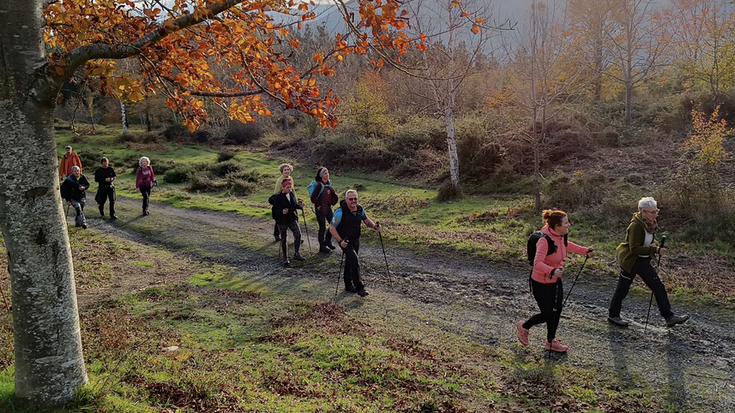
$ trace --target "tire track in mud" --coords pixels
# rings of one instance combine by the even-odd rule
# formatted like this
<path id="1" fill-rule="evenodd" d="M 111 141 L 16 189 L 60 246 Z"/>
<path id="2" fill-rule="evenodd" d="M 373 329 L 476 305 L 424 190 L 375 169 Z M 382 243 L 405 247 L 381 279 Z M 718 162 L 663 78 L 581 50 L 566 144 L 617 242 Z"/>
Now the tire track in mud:
<path id="1" fill-rule="evenodd" d="M 424 324 L 481 344 L 501 347 L 523 357 L 544 357 L 545 327 L 539 326 L 531 330 L 531 346 L 523 348 L 515 340 L 515 322 L 533 315 L 537 309 L 528 289 L 528 268 L 506 269 L 494 267 L 476 258 L 464 256 L 454 257 L 444 251 L 428 258 L 387 244 L 386 249 L 392 277 L 387 280 L 383 255 L 379 244 L 363 241 L 359 253 L 369 295 L 365 300 L 342 292 L 334 296 L 340 254 L 308 254 L 307 242 L 301 249 L 307 252 L 307 263 L 296 263 L 286 272 L 280 264 L 278 245 L 272 238 L 272 222 L 231 213 L 180 209 L 163 204 L 153 203 L 150 217 L 139 216 L 139 200 L 118 198 L 118 220 L 113 222 L 90 212 L 89 220 L 92 226 L 141 242 L 155 244 L 198 260 L 236 267 L 245 278 L 276 294 L 319 300 L 335 300 L 358 317 L 362 311 Z M 735 311 L 720 305 L 697 306 L 672 300 L 673 310 L 693 316 L 686 324 L 668 330 L 654 305 L 648 327 L 644 327 L 649 295 L 646 291 L 632 291 L 624 302 L 623 315 L 631 321 L 631 327 L 622 329 L 606 323 L 607 308 L 616 280 L 602 279 L 586 271 L 576 285 L 564 311 L 557 336 L 571 348 L 567 355 L 552 355 L 548 360 L 596 370 L 603 377 L 616 383 L 621 391 L 649 387 L 654 390 L 656 400 L 661 406 L 670 405 L 686 412 L 735 412 Z M 316 228 L 310 225 L 311 245 L 316 246 Z M 574 278 L 565 280 L 567 292 Z M 569 273 L 576 275 L 578 268 L 570 268 Z"/>

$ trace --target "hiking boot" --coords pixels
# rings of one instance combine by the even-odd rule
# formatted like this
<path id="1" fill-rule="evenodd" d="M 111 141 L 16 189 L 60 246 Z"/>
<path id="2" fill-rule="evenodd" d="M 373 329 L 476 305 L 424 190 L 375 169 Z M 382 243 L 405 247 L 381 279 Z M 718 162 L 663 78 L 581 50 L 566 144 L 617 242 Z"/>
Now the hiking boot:
<path id="1" fill-rule="evenodd" d="M 275 235 L 274 238 L 276 242 L 281 241 L 281 237 L 279 235 Z"/>
<path id="2" fill-rule="evenodd" d="M 83 224 L 80 226 L 84 229 L 87 229 L 88 227 L 86 223 L 84 224 Z"/>
<path id="3" fill-rule="evenodd" d="M 298 252 L 297 251 L 294 255 L 293 259 L 297 261 L 305 261 L 306 259 L 305 257 Z"/>
<path id="4" fill-rule="evenodd" d="M 288 257 L 287 256 L 283 256 L 285 257 L 282 257 L 283 263 L 284 266 L 288 266 L 290 265 L 290 261 Z"/>
<path id="5" fill-rule="evenodd" d="M 119 218 L 115 215 L 113 215 L 109 218 L 113 220 L 115 220 Z"/>
<path id="6" fill-rule="evenodd" d="M 332 244 L 331 239 L 328 243 L 327 241 L 324 246 L 330 249 L 330 250 L 334 250 L 337 248 Z"/>
<path id="7" fill-rule="evenodd" d="M 146 216 L 150 214 L 151 213 L 147 210 L 143 210 L 143 215 Z"/>
<path id="8" fill-rule="evenodd" d="M 364 297 L 368 295 L 369 295 L 367 291 L 363 288 L 362 288 L 358 290 L 357 293 L 360 297 Z"/>
<path id="9" fill-rule="evenodd" d="M 517 324 L 518 336 L 518 340 L 522 345 L 527 346 L 529 343 L 529 329 L 527 329 L 523 327 L 524 321 L 520 320 Z"/>
<path id="10" fill-rule="evenodd" d="M 615 317 L 608 317 L 608 322 L 621 327 L 628 327 L 629 323 L 621 318 L 622 317 L 619 316 Z"/>
<path id="11" fill-rule="evenodd" d="M 569 349 L 569 347 L 560 343 L 557 339 L 553 339 L 551 343 L 550 344 L 547 340 L 544 348 L 548 351 L 563 353 L 567 352 Z"/>
<path id="12" fill-rule="evenodd" d="M 357 293 L 358 291 L 359 290 L 355 288 L 350 286 L 346 286 L 345 289 L 346 292 L 353 293 Z"/>
<path id="13" fill-rule="evenodd" d="M 101 205 L 99 208 L 99 209 L 100 214 L 103 218 L 105 214 L 104 213 L 103 207 Z"/>
<path id="14" fill-rule="evenodd" d="M 331 250 L 325 245 L 321 247 L 320 246 L 319 252 L 324 253 L 331 253 Z"/>
<path id="15" fill-rule="evenodd" d="M 689 318 L 689 317 L 690 316 L 686 315 L 680 316 L 674 315 L 666 319 L 667 328 L 668 327 L 672 327 L 672 326 L 686 322 Z"/>

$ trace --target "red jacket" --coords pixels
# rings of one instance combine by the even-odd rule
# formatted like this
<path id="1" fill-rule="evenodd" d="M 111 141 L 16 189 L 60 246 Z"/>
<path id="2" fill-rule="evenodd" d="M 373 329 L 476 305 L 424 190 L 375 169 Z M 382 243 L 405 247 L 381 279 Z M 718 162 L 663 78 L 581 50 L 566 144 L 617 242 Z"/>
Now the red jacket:
<path id="1" fill-rule="evenodd" d="M 73 152 L 69 155 L 65 153 L 64 154 L 61 159 L 60 166 L 60 176 L 62 179 L 72 173 L 72 167 L 77 165 L 80 169 L 80 172 L 82 172 L 82 164 L 80 158 L 77 153 Z"/>
<path id="2" fill-rule="evenodd" d="M 588 248 L 580 246 L 570 241 L 565 247 L 564 242 L 564 236 L 557 234 L 547 225 L 542 228 L 541 232 L 550 236 L 556 246 L 556 251 L 550 255 L 546 255 L 549 249 L 548 241 L 545 237 L 538 239 L 536 246 L 536 253 L 531 278 L 539 283 L 550 284 L 556 283 L 559 278 L 556 272 L 550 279 L 550 274 L 554 269 L 563 268 L 563 263 L 567 255 L 567 250 L 583 255 L 587 253 Z"/>

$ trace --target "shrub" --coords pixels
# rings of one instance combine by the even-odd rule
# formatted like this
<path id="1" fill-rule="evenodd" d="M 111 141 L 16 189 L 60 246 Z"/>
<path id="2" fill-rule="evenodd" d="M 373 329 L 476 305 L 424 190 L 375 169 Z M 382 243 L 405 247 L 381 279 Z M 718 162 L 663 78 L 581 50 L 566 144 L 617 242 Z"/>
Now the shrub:
<path id="1" fill-rule="evenodd" d="M 198 130 L 191 134 L 191 140 L 197 143 L 207 143 L 212 136 L 212 134 L 210 131 L 206 130 Z"/>
<path id="2" fill-rule="evenodd" d="M 228 180 L 230 187 L 229 191 L 231 195 L 243 196 L 247 196 L 256 193 L 259 187 L 256 183 L 240 179 L 234 179 L 232 180 Z"/>
<path id="3" fill-rule="evenodd" d="M 439 188 L 436 200 L 440 202 L 444 202 L 456 200 L 462 197 L 461 191 L 459 187 L 452 185 L 452 182 L 449 180 L 445 180 Z"/>
<path id="4" fill-rule="evenodd" d="M 189 185 L 187 189 L 190 191 L 215 191 L 222 190 L 228 188 L 229 184 L 225 181 L 216 180 L 207 174 L 199 173 L 189 175 Z"/>
<path id="5" fill-rule="evenodd" d="M 166 138 L 167 141 L 171 141 L 190 140 L 192 133 L 183 124 L 179 123 L 175 123 L 167 127 L 161 134 Z"/>
<path id="6" fill-rule="evenodd" d="M 180 183 L 188 181 L 190 175 L 193 174 L 196 169 L 195 165 L 188 164 L 184 165 L 176 165 L 172 168 L 165 172 L 163 180 L 167 183 Z"/>
<path id="7" fill-rule="evenodd" d="M 78 152 L 78 154 L 82 163 L 83 171 L 86 175 L 90 175 L 100 166 L 101 158 L 105 156 L 103 152 L 96 150 L 84 150 L 86 151 Z"/>
<path id="8" fill-rule="evenodd" d="M 255 123 L 244 123 L 237 121 L 232 121 L 225 135 L 225 144 L 232 145 L 247 145 L 258 139 L 262 136 L 262 129 L 260 125 Z"/>
<path id="9" fill-rule="evenodd" d="M 215 176 L 222 177 L 231 173 L 238 172 L 242 169 L 242 165 L 236 161 L 230 158 L 230 160 L 209 165 L 207 169 L 212 172 Z"/>
<path id="10" fill-rule="evenodd" d="M 543 192 L 544 198 L 543 203 L 545 208 L 558 208 L 572 210 L 585 206 L 594 206 L 604 203 L 606 196 L 606 189 L 608 186 L 608 179 L 603 173 L 597 172 L 583 173 L 577 170 L 571 177 L 566 174 L 561 173 L 550 179 L 544 185 Z"/>
<path id="11" fill-rule="evenodd" d="M 241 171 L 233 172 L 227 175 L 226 175 L 225 179 L 229 181 L 239 180 L 243 180 L 248 182 L 257 183 L 262 182 L 264 178 L 262 174 L 254 170 L 249 171 Z"/>
<path id="12" fill-rule="evenodd" d="M 219 151 L 217 159 L 217 162 L 224 162 L 234 158 L 237 154 L 237 151 L 234 151 L 224 149 Z"/>

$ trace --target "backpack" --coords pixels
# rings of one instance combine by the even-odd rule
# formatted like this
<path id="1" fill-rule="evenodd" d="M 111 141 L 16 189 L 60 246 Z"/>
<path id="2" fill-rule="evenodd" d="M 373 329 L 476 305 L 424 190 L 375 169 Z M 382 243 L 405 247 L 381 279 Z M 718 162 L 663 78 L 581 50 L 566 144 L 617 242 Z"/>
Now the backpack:
<path id="1" fill-rule="evenodd" d="M 547 240 L 548 246 L 547 256 L 553 254 L 556 250 L 557 246 L 553 241 L 550 236 L 540 231 L 536 231 L 529 236 L 527 243 L 527 257 L 530 265 L 533 267 L 536 253 L 536 245 L 540 238 L 544 238 Z M 565 247 L 567 244 L 567 234 L 564 237 L 564 241 Z"/>
<path id="2" fill-rule="evenodd" d="M 318 183 L 314 180 L 309 184 L 307 188 L 310 199 L 312 198 L 312 195 L 314 191 L 317 184 Z M 325 185 L 322 184 L 319 192 L 316 198 L 318 199 L 324 191 Z"/>
<path id="3" fill-rule="evenodd" d="M 280 194 L 278 193 L 274 193 L 276 194 L 271 195 L 268 200 L 269 204 L 274 205 L 276 197 Z"/>

